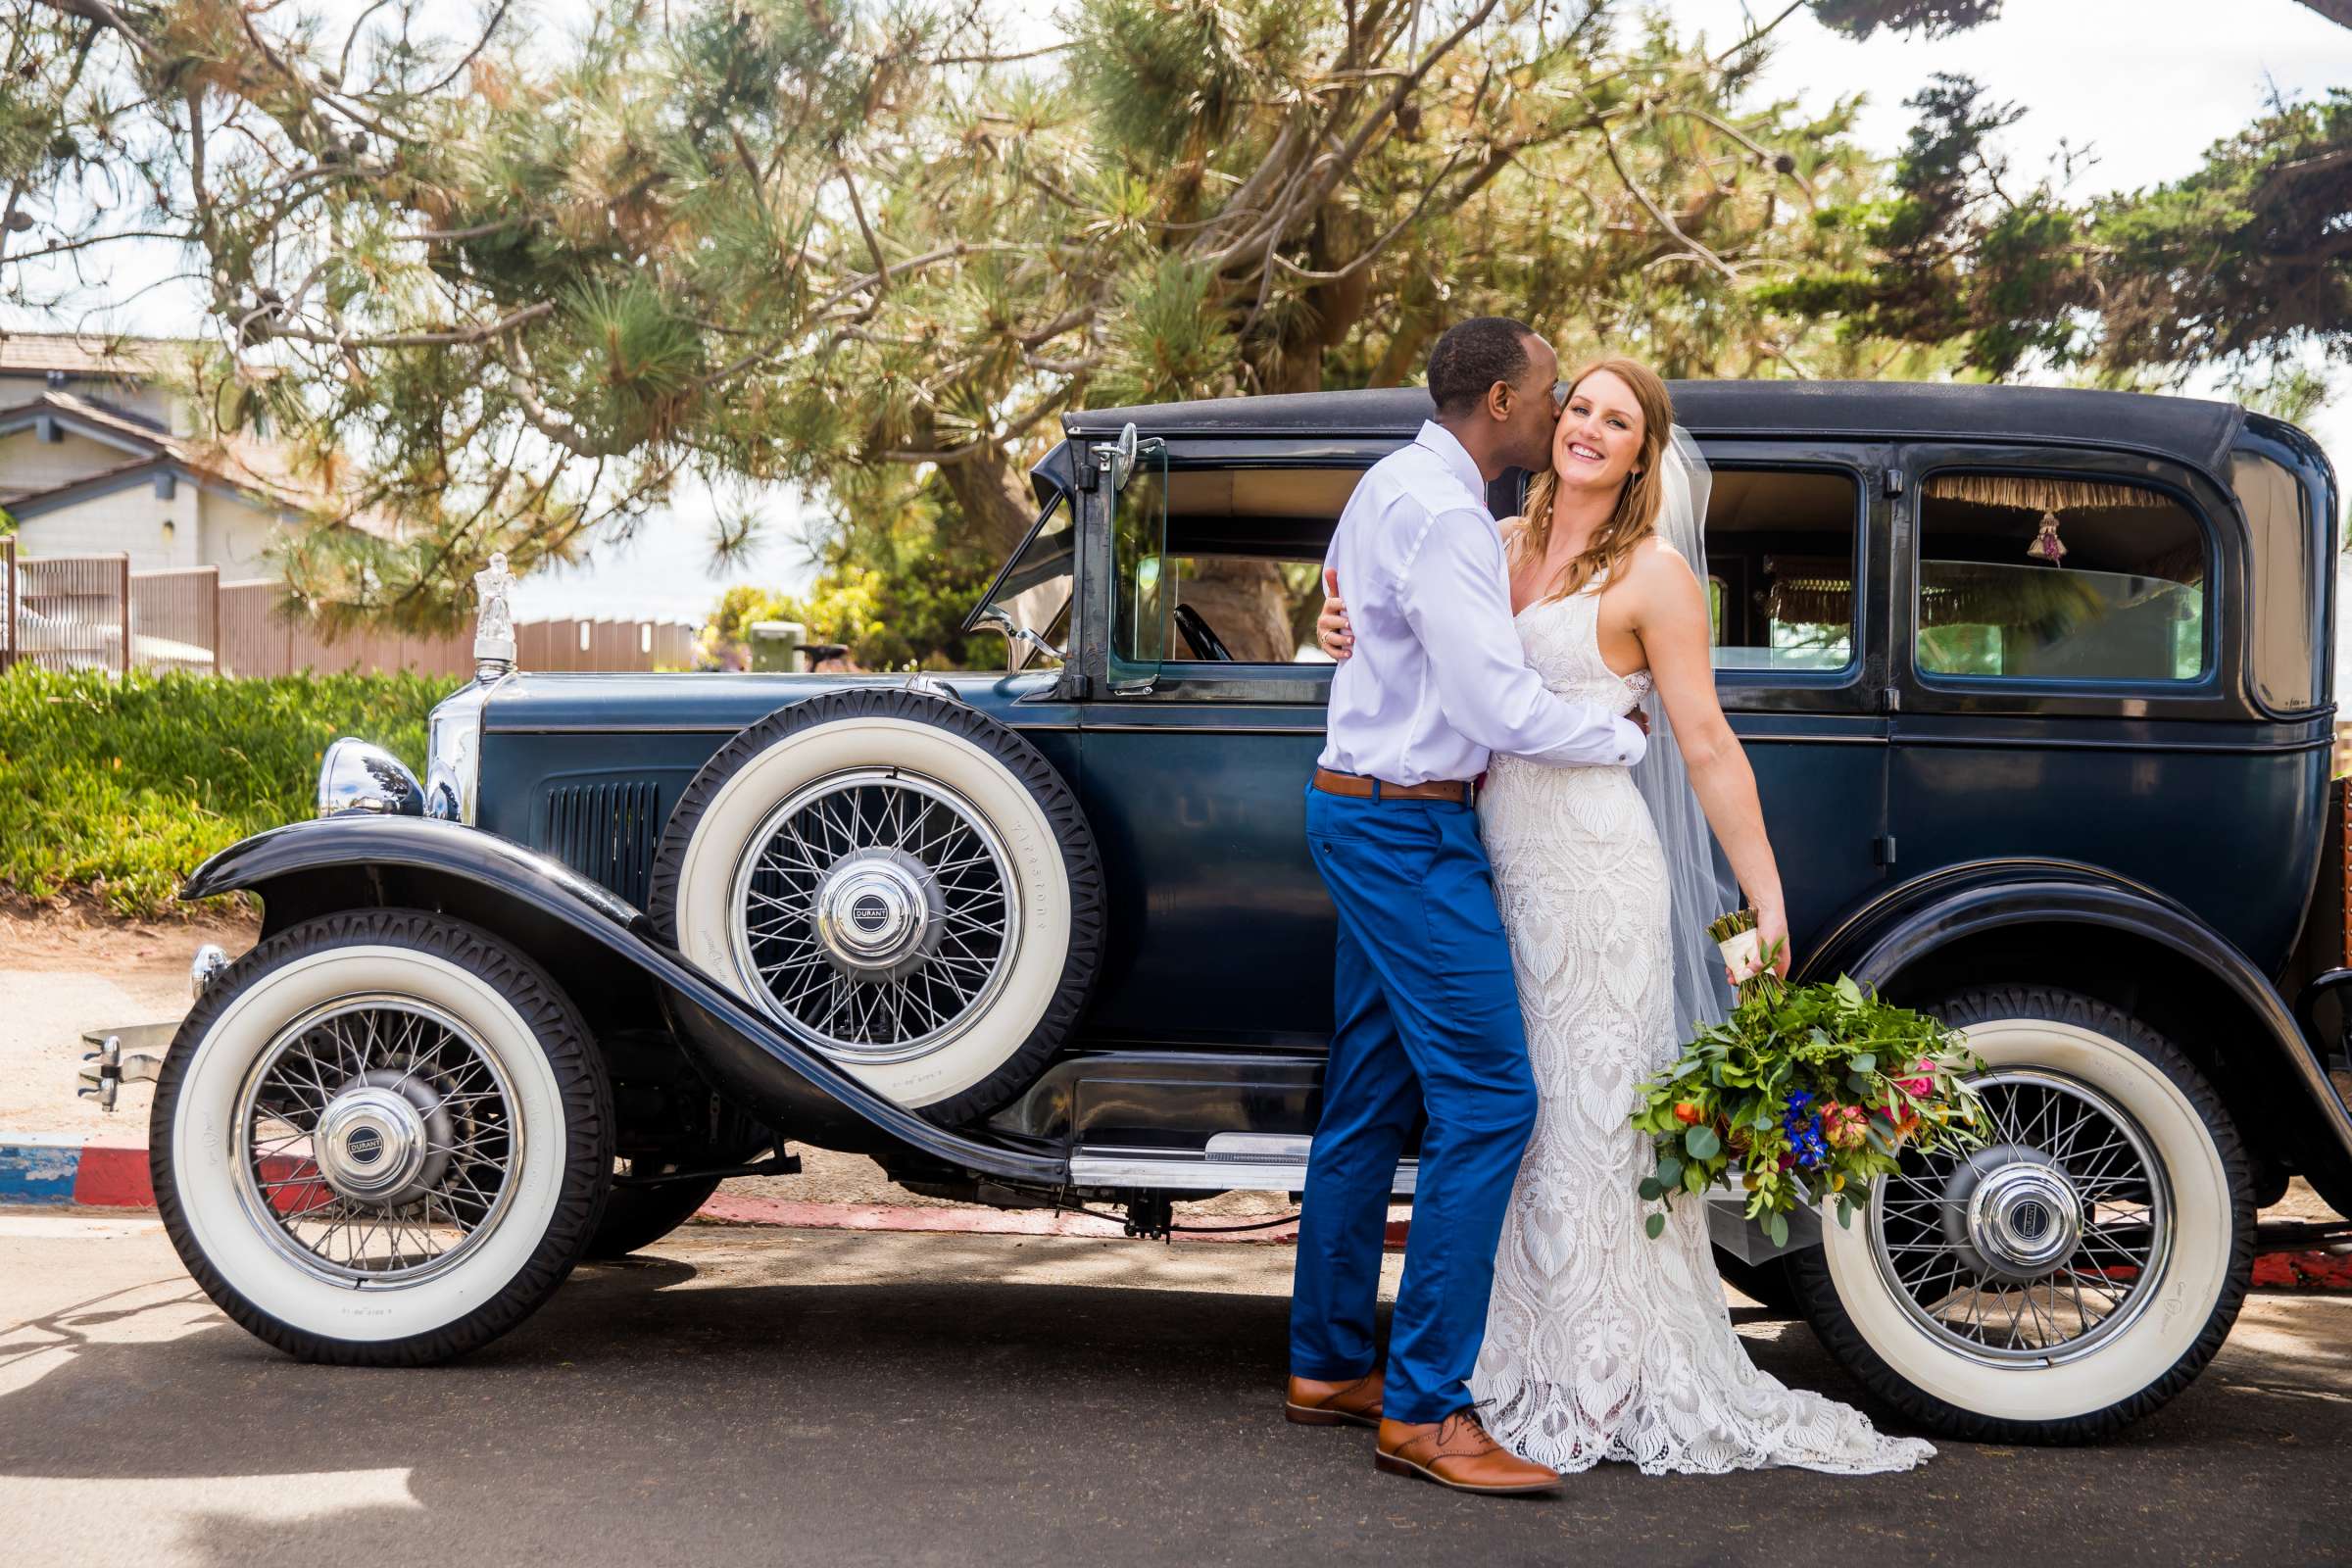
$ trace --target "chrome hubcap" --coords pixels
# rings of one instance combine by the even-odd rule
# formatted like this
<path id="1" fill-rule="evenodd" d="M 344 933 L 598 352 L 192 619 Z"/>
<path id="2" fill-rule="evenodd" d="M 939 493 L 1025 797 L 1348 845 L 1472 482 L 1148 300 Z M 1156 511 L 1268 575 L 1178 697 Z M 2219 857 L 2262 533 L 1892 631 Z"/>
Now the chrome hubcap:
<path id="1" fill-rule="evenodd" d="M 907 1061 L 939 1050 L 987 1007 L 1011 968 L 1022 936 L 1011 858 L 1002 837 L 981 813 L 946 785 L 897 769 L 862 769 L 817 780 L 785 799 L 755 830 L 734 874 L 732 942 L 739 972 L 755 982 L 754 999 L 790 1031 L 839 1060 L 866 1065 Z"/>
<path id="2" fill-rule="evenodd" d="M 434 1088 L 415 1076 L 381 1068 L 367 1070 L 328 1102 L 312 1136 L 316 1161 L 325 1185 L 348 1200 L 392 1205 L 419 1198 L 439 1182 L 447 1167 L 454 1135 L 452 1118 Z"/>
<path id="3" fill-rule="evenodd" d="M 2043 1277 L 2075 1251 L 2082 1233 L 2082 1202 L 2065 1171 L 2038 1150 L 2006 1148 L 1983 1151 L 1972 1156 L 1952 1183 L 1951 1199 L 1944 1210 L 1944 1225 L 1957 1250 L 1979 1273 L 2025 1283 Z"/>
<path id="4" fill-rule="evenodd" d="M 2037 1069 L 2004 1067 L 1973 1080 L 1993 1143 L 1965 1155 L 1905 1153 L 1902 1168 L 1875 1185 L 1868 1225 L 1879 1271 L 1910 1317 L 1939 1343 L 1969 1358 L 1993 1364 L 2049 1364 L 2088 1353 L 2132 1324 L 2152 1300 L 2173 1245 L 2174 1207 L 2166 1173 L 2137 1123 L 2119 1103 L 2085 1082 Z"/>
<path id="5" fill-rule="evenodd" d="M 249 1218 L 281 1254 L 308 1272 L 342 1285 L 403 1287 L 441 1272 L 471 1250 L 503 1218 L 523 1147 L 512 1088 L 502 1065 L 479 1037 L 457 1018 L 413 997 L 370 995 L 339 1000 L 293 1021 L 266 1049 L 239 1094 L 236 1134 L 238 1194 Z"/>
<path id="6" fill-rule="evenodd" d="M 945 913 L 945 900 L 928 865 L 897 848 L 857 851 L 830 867 L 817 886 L 812 903 L 812 928 L 828 959 L 842 972 L 856 978 L 900 979 L 937 948 Z"/>

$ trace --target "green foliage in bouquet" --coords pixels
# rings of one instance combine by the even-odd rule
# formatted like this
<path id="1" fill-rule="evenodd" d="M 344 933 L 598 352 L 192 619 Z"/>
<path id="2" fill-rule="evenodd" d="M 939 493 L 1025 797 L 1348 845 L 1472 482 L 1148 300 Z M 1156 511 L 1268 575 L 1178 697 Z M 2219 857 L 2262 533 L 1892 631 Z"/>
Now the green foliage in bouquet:
<path id="1" fill-rule="evenodd" d="M 1788 1210 L 1833 1197 L 1842 1225 L 1878 1178 L 1897 1170 L 1904 1146 L 1930 1151 L 1981 1144 L 1981 1112 L 1963 1077 L 1984 1067 L 1957 1035 L 1930 1016 L 1886 1003 L 1851 979 L 1790 987 L 1771 971 L 1777 946 L 1759 974 L 1740 982 L 1738 1004 L 1725 1021 L 1702 1031 L 1665 1073 L 1643 1084 L 1632 1124 L 1651 1137 L 1657 1155 L 1655 1172 L 1638 1183 L 1641 1198 L 1670 1206 L 1677 1193 L 1697 1195 L 1735 1175 L 1748 1195 L 1745 1210 L 1778 1245 L 1787 1245 Z M 1724 943 L 1753 929 L 1753 916 L 1742 913 L 1719 920 L 1709 933 Z M 1666 1214 L 1657 1211 L 1644 1224 L 1650 1238 L 1662 1234 Z"/>

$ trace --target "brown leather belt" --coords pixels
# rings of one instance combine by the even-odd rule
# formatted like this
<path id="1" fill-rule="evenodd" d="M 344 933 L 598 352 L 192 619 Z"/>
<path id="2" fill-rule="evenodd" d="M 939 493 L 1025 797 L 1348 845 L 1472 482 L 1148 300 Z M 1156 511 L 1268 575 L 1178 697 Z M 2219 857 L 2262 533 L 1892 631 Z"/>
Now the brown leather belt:
<path id="1" fill-rule="evenodd" d="M 1474 803 L 1475 785 L 1470 781 L 1442 780 L 1410 785 L 1397 784 L 1366 776 L 1318 767 L 1313 778 L 1314 787 L 1324 792 L 1344 797 L 1381 801 L 1440 801 L 1467 805 Z"/>

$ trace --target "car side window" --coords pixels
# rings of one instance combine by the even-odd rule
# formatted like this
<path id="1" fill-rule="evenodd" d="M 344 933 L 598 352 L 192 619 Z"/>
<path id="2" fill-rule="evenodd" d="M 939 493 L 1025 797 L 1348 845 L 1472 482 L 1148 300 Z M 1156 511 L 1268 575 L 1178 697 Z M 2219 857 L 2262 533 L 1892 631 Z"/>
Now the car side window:
<path id="1" fill-rule="evenodd" d="M 1115 601 L 1164 617 L 1164 660 L 1170 674 L 1214 675 L 1219 665 L 1329 665 L 1315 642 L 1314 623 L 1323 599 L 1321 565 L 1339 516 L 1364 471 L 1360 467 L 1270 466 L 1250 467 L 1175 467 L 1166 476 L 1165 555 L 1152 583 L 1140 579 L 1152 568 L 1121 560 Z"/>
<path id="2" fill-rule="evenodd" d="M 1719 670 L 1835 673 L 1855 662 L 1856 580 L 1861 507 L 1859 483 L 1851 472 L 1715 466 L 1713 470 L 1705 526 L 1709 599 L 1715 630 L 1714 666 Z"/>
<path id="3" fill-rule="evenodd" d="M 2185 682 L 2201 678 L 2208 666 L 2209 552 L 2204 527 L 2190 509 L 2161 489 L 2100 477 L 1946 468 L 1926 477 L 1920 505 L 1915 663 L 1923 675 L 1947 678 Z"/>

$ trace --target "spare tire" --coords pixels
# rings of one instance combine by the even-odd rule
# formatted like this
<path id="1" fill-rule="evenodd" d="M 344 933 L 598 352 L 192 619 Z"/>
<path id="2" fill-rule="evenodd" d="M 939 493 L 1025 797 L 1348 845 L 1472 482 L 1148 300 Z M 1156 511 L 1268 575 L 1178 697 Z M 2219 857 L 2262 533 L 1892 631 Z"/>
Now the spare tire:
<path id="1" fill-rule="evenodd" d="M 878 1092 L 944 1124 L 965 1123 L 999 1107 L 1027 1084 L 1072 1033 L 1099 966 L 1103 931 L 1102 876 L 1094 842 L 1073 791 L 1029 741 L 960 702 L 913 690 L 882 687 L 831 693 L 783 709 L 738 734 L 698 772 L 667 820 L 653 865 L 649 912 L 658 929 L 693 963 Z"/>

